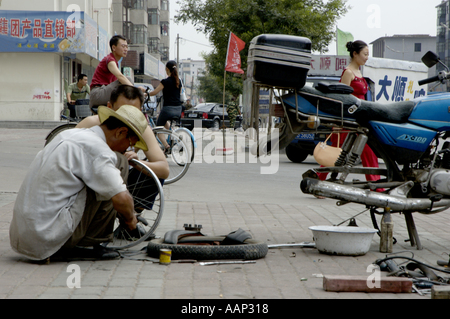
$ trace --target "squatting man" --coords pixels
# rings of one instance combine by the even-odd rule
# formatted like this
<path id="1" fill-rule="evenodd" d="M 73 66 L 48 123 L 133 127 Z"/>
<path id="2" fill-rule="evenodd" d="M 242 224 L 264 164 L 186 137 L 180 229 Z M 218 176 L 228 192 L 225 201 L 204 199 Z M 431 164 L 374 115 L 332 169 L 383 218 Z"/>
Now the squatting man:
<path id="1" fill-rule="evenodd" d="M 64 131 L 57 135 L 34 159 L 19 191 L 13 211 L 13 217 L 10 228 L 10 242 L 13 250 L 31 259 L 44 260 L 52 256 L 75 257 L 86 257 L 102 259 L 118 257 L 118 252 L 104 248 L 100 244 L 112 240 L 114 223 L 117 213 L 129 231 L 136 231 L 137 223 L 132 196 L 128 191 L 125 183 L 129 167 L 128 159 L 123 155 L 131 145 L 147 151 L 147 145 L 142 136 L 148 124 L 142 112 L 134 106 L 124 104 L 116 111 L 103 106 L 98 108 L 100 125 L 85 129 L 73 129 Z"/>

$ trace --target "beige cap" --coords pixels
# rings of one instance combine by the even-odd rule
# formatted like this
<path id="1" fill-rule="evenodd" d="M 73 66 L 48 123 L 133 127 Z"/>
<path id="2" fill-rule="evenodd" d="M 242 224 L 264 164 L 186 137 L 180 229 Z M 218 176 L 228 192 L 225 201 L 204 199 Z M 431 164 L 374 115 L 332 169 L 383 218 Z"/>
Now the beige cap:
<path id="1" fill-rule="evenodd" d="M 148 123 L 143 113 L 139 109 L 134 106 L 128 105 L 123 105 L 116 111 L 104 106 L 99 106 L 97 110 L 100 122 L 102 123 L 112 116 L 118 119 L 132 129 L 138 137 L 139 141 L 135 145 L 135 147 L 146 151 L 148 150 L 147 144 L 143 138 L 143 134 L 148 125 Z"/>

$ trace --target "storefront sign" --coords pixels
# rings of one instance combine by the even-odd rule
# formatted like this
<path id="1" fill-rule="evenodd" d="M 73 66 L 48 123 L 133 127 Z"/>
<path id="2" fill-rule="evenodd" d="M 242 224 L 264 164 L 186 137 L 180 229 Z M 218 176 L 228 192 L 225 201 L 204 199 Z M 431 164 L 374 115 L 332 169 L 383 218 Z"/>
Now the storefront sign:
<path id="1" fill-rule="evenodd" d="M 82 12 L 48 11 L 26 11 L 0 10 L 0 52 L 48 52 L 71 53 L 85 53 L 97 59 L 97 33 L 102 34 L 105 39 L 105 31 L 97 26 L 96 22 Z M 102 49 L 101 53 L 104 54 L 104 44 L 101 44 Z"/>
<path id="2" fill-rule="evenodd" d="M 158 79 L 159 79 L 159 60 L 147 53 L 144 53 L 144 58 L 143 73 L 148 76 Z"/>

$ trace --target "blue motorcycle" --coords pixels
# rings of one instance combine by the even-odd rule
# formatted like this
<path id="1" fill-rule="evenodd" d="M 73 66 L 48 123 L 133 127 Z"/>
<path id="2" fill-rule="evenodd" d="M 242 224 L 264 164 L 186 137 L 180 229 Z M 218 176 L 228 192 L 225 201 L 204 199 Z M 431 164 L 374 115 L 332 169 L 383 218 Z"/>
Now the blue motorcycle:
<path id="1" fill-rule="evenodd" d="M 421 248 L 411 213 L 416 212 L 427 214 L 434 214 L 450 208 L 450 142 L 446 141 L 450 136 L 450 94 L 446 93 L 436 94 L 418 98 L 411 101 L 394 102 L 390 104 L 383 104 L 358 99 L 349 93 L 353 90 L 346 85 L 333 83 L 321 83 L 316 88 L 304 87 L 279 97 L 285 109 L 285 120 L 290 128 L 280 133 L 280 148 L 295 136 L 294 130 L 303 130 L 309 127 L 328 127 L 330 131 L 337 130 L 348 132 L 340 154 L 333 167 L 324 167 L 312 169 L 304 173 L 300 186 L 301 190 L 306 193 L 338 200 L 338 206 L 351 202 L 362 204 L 371 209 L 371 214 L 380 213 L 378 209 L 404 213 L 407 222 L 411 243 Z M 386 168 L 372 168 L 356 167 L 356 162 L 367 143 L 384 163 Z M 450 78 L 449 68 L 444 65 L 447 71 L 442 71 L 436 76 L 418 82 L 421 85 L 439 81 L 443 83 Z M 436 54 L 429 52 L 421 59 L 430 68 L 439 63 L 443 65 Z M 377 181 L 365 181 L 365 174 L 380 175 L 381 179 Z M 317 173 L 329 173 L 327 181 L 319 180 Z M 385 190 L 381 193 L 374 190 Z"/>

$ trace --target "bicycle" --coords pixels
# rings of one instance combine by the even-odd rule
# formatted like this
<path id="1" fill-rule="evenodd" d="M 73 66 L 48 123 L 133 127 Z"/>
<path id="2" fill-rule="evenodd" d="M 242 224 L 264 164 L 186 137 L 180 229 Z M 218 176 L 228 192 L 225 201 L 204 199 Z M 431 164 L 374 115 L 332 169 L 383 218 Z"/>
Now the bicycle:
<path id="1" fill-rule="evenodd" d="M 195 138 L 191 132 L 185 128 L 178 127 L 173 129 L 173 123 L 177 121 L 177 119 L 171 119 L 170 130 L 162 126 L 156 126 L 154 120 L 153 120 L 155 109 L 146 107 L 149 101 L 149 95 L 147 94 L 146 100 L 144 101 L 142 110 L 148 121 L 149 125 L 152 129 L 163 152 L 165 153 L 168 160 L 170 172 L 169 177 L 165 180 L 165 184 L 171 184 L 181 179 L 186 174 L 188 169 L 194 158 L 196 145 Z M 166 135 L 165 139 L 170 148 L 166 150 L 163 143 L 160 139 L 159 134 Z M 146 93 L 149 92 L 149 87 L 146 87 Z M 141 154 L 139 158 L 145 159 Z"/>

